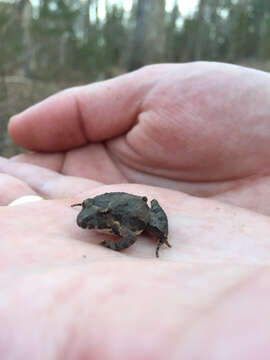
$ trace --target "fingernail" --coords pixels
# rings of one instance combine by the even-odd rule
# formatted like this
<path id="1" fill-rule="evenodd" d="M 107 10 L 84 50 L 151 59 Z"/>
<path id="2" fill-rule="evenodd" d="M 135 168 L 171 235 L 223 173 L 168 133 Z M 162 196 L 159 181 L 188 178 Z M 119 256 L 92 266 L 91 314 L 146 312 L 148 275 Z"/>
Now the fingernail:
<path id="1" fill-rule="evenodd" d="M 11 202 L 8 206 L 12 206 L 19 205 L 26 203 L 38 201 L 43 200 L 45 199 L 37 195 L 26 195 L 18 198 Z"/>

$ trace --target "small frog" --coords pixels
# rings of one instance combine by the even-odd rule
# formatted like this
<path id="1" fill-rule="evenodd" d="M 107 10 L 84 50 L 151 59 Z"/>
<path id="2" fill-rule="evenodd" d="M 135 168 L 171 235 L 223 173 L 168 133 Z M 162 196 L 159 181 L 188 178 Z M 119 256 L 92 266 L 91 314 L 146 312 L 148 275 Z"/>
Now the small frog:
<path id="1" fill-rule="evenodd" d="M 130 194 L 123 192 L 112 192 L 99 195 L 93 198 L 89 198 L 78 204 L 71 205 L 72 207 L 77 206 L 83 206 L 77 217 L 77 225 L 83 228 L 94 229 L 104 232 L 120 236 L 122 238 L 118 241 L 109 241 L 105 240 L 101 242 L 101 245 L 117 251 L 127 248 L 136 242 L 137 236 L 145 230 L 154 236 L 157 240 L 156 257 L 159 257 L 159 250 L 161 245 L 165 244 L 169 247 L 171 247 L 167 240 L 168 232 L 168 222 L 166 214 L 159 204 L 154 198 L 151 202 L 151 209 L 147 204 L 147 197 L 143 197 Z"/>

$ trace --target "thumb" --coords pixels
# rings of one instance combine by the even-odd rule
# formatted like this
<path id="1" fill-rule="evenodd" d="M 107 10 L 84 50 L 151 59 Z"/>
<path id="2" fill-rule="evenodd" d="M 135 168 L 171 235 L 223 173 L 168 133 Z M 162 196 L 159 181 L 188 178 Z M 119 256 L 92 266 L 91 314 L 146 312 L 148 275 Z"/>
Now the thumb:
<path id="1" fill-rule="evenodd" d="M 117 77 L 113 79 L 96 83 L 86 86 L 77 87 L 65 90 L 33 106 L 21 113 L 12 117 L 9 123 L 9 134 L 13 141 L 20 146 L 31 150 L 40 151 L 59 151 L 81 146 L 89 142 L 102 141 L 122 134 L 129 130 L 136 121 L 137 115 L 140 110 L 140 100 L 151 85 L 151 81 L 150 77 L 144 76 L 145 71 L 143 69 L 138 71 Z"/>

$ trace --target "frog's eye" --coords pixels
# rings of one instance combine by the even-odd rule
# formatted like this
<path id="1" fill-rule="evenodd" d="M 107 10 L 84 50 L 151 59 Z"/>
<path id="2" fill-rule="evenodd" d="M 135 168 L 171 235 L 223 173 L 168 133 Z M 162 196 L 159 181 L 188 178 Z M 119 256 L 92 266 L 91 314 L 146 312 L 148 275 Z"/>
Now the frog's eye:
<path id="1" fill-rule="evenodd" d="M 98 212 L 102 214 L 105 214 L 109 212 L 110 210 L 108 207 L 107 208 L 99 209 Z"/>
<path id="2" fill-rule="evenodd" d="M 81 205 L 82 205 L 82 208 L 85 208 L 86 206 L 86 202 L 84 200 Z"/>
<path id="3" fill-rule="evenodd" d="M 85 200 L 82 202 L 82 207 L 84 208 L 88 207 L 86 208 L 90 208 L 94 203 L 93 199 L 89 198 Z"/>

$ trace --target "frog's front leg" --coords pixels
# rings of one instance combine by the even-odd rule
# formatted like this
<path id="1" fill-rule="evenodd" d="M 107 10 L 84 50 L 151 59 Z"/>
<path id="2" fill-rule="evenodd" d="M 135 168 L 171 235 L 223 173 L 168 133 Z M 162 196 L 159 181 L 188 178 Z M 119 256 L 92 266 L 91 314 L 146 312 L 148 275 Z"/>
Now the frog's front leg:
<path id="1" fill-rule="evenodd" d="M 135 233 L 124 227 L 120 228 L 120 224 L 119 223 L 115 221 L 112 225 L 112 229 L 115 234 L 121 236 L 122 238 L 118 241 L 108 241 L 106 240 L 101 242 L 101 246 L 102 245 L 113 250 L 119 251 L 120 250 L 125 249 L 129 247 L 134 244 L 137 239 L 136 233 Z"/>
<path id="2" fill-rule="evenodd" d="M 157 200 L 153 199 L 151 202 L 150 219 L 148 224 L 146 230 L 154 236 L 158 241 L 156 251 L 156 257 L 159 257 L 159 250 L 161 246 L 161 245 L 165 243 L 168 247 L 171 247 L 167 240 L 168 234 L 168 220 L 166 215 L 164 211 L 159 204 Z"/>

